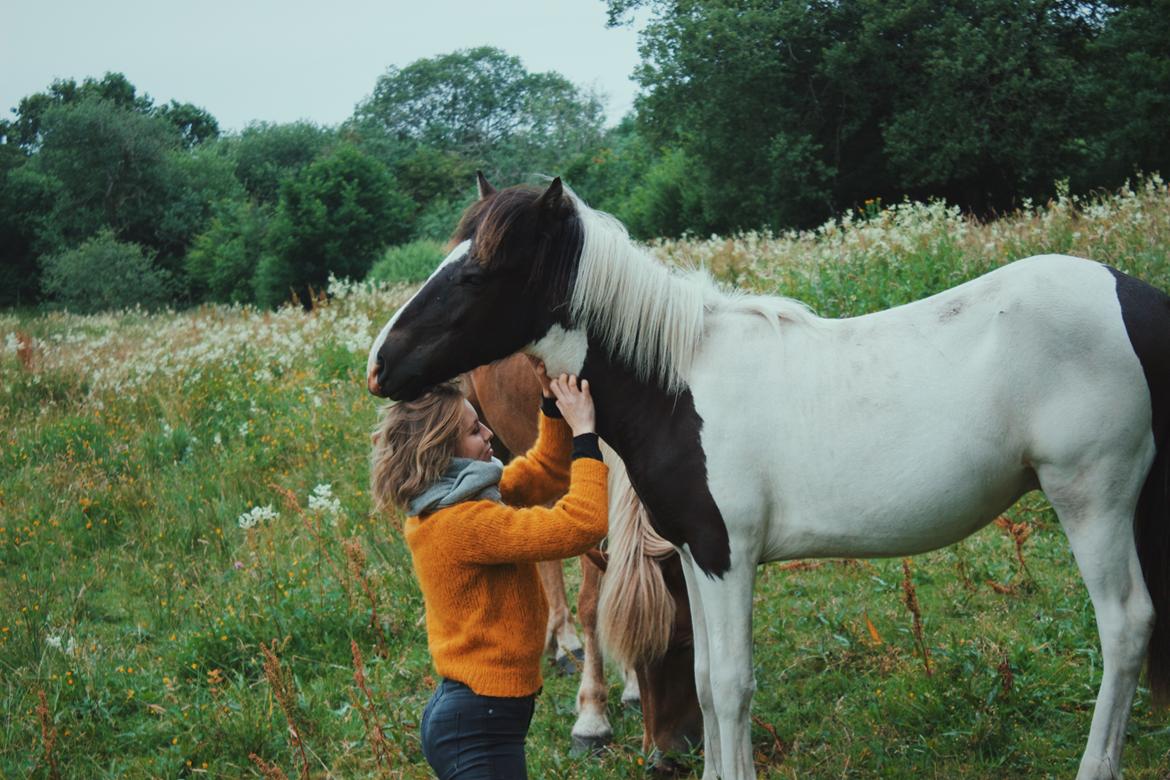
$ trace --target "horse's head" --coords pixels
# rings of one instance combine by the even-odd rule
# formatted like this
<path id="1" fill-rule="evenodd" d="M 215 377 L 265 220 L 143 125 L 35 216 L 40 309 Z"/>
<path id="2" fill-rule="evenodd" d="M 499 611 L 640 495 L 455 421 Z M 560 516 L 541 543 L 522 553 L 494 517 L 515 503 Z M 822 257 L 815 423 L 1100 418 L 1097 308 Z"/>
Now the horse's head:
<path id="1" fill-rule="evenodd" d="M 559 177 L 545 190 L 523 187 L 496 190 L 479 174 L 479 199 L 464 215 L 453 239 L 454 249 L 419 290 L 385 325 L 370 349 L 367 367 L 367 385 L 374 395 L 402 400 L 411 400 L 435 384 L 518 351 L 543 337 L 553 325 L 567 325 L 569 295 L 582 240 L 573 202 L 564 191 Z"/>

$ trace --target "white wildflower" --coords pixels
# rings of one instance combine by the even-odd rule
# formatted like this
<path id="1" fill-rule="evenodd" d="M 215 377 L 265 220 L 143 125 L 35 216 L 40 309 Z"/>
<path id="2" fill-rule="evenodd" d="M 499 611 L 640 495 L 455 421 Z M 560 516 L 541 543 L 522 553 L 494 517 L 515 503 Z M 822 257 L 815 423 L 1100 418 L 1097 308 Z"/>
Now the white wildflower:
<path id="1" fill-rule="evenodd" d="M 327 483 L 317 484 L 308 500 L 309 511 L 321 514 L 329 521 L 330 525 L 336 525 L 338 517 L 341 512 L 341 504 L 339 499 L 333 496 L 331 484 Z"/>
<path id="2" fill-rule="evenodd" d="M 273 521 L 279 517 L 279 513 L 275 511 L 271 505 L 253 507 L 249 512 L 242 513 L 236 521 L 240 528 L 245 530 L 253 528 L 265 521 Z"/>

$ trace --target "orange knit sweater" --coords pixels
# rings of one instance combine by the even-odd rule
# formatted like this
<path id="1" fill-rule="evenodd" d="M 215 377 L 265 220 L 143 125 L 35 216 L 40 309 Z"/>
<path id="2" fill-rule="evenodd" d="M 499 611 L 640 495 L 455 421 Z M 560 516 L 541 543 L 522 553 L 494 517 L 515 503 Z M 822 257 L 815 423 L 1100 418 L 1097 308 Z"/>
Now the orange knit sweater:
<path id="1" fill-rule="evenodd" d="M 606 465 L 593 458 L 579 458 L 570 464 L 571 432 L 566 422 L 541 416 L 539 439 L 529 453 L 506 466 L 499 486 L 504 504 L 484 500 L 463 502 L 405 522 L 405 536 L 424 599 L 429 649 L 438 674 L 462 682 L 481 695 L 517 697 L 532 694 L 542 686 L 540 661 L 545 639 L 548 604 L 534 563 L 577 556 L 598 543 L 607 531 Z M 553 508 L 539 506 L 565 493 Z"/>

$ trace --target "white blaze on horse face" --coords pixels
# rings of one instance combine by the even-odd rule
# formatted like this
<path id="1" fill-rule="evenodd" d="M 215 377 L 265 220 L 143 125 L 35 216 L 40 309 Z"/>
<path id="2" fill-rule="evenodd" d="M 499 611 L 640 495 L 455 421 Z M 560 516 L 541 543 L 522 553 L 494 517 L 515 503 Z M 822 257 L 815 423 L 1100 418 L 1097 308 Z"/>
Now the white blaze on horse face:
<path id="1" fill-rule="evenodd" d="M 562 373 L 579 374 L 584 366 L 588 345 L 585 331 L 576 329 L 567 330 L 559 325 L 553 325 L 544 337 L 529 346 L 523 351 L 544 361 L 547 373 L 552 377 Z"/>
<path id="2" fill-rule="evenodd" d="M 394 313 L 375 339 L 368 355 L 366 373 L 368 377 L 376 365 L 377 355 L 388 334 L 403 311 L 418 296 L 417 292 Z M 446 266 L 460 259 L 466 255 L 470 245 L 470 241 L 464 241 L 455 247 L 419 288 L 419 292 Z"/>

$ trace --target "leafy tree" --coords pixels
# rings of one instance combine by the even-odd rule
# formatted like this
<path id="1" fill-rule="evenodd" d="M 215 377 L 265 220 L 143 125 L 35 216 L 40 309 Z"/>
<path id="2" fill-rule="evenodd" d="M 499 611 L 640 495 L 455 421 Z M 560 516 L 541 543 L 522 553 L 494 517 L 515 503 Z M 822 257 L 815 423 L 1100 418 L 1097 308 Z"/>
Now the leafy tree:
<path id="1" fill-rule="evenodd" d="M 1119 5 L 1095 44 L 1094 55 L 1100 63 L 1102 76 L 1094 83 L 1093 116 L 1097 123 L 1096 130 L 1090 137 L 1099 139 L 1092 150 L 1097 164 L 1087 177 L 1087 186 L 1110 186 L 1140 170 L 1170 174 L 1170 7 L 1165 0 L 1128 0 Z"/>
<path id="2" fill-rule="evenodd" d="M 363 143 L 375 143 L 378 136 L 409 145 L 419 145 L 452 153 L 499 181 L 515 181 L 530 173 L 560 169 L 570 159 L 598 142 L 602 124 L 602 105 L 594 95 L 583 92 L 557 73 L 528 73 L 519 59 L 493 47 L 481 47 L 417 61 L 402 69 L 392 67 L 377 82 L 372 97 L 358 106 L 351 126 Z"/>
<path id="3" fill-rule="evenodd" d="M 1107 5 L 1066 0 L 948 0 L 939 4 L 914 0 L 860 0 L 850 3 L 779 0 L 608 0 L 611 22 L 620 23 L 634 7 L 649 6 L 654 13 L 641 38 L 643 61 L 636 74 L 645 91 L 638 103 L 640 128 L 653 146 L 681 148 L 703 182 L 703 212 L 713 229 L 810 224 L 870 197 L 944 196 L 976 208 L 1006 207 L 1019 195 L 1043 194 L 1054 180 L 1078 170 L 1088 159 L 1083 141 L 1091 114 L 1089 45 L 1100 32 Z"/>
<path id="4" fill-rule="evenodd" d="M 258 301 L 266 305 L 274 305 L 286 299 L 293 290 L 305 304 L 309 301 L 310 288 L 323 289 L 330 274 L 357 279 L 363 278 L 380 252 L 386 245 L 406 240 L 411 232 L 410 217 L 416 205 L 398 191 L 392 174 L 378 161 L 349 144 L 341 144 L 284 183 L 270 241 L 272 252 L 262 259 L 254 281 Z"/>
<path id="5" fill-rule="evenodd" d="M 198 298 L 230 303 L 245 303 L 255 301 L 253 279 L 268 246 L 269 229 L 272 220 L 271 207 L 244 198 L 224 200 L 220 203 L 206 230 L 196 237 L 186 257 L 186 270 Z"/>
<path id="6" fill-rule="evenodd" d="M 174 125 L 179 132 L 184 147 L 190 148 L 219 137 L 220 133 L 217 120 L 206 110 L 189 103 L 182 103 L 172 100 L 168 105 L 159 107 L 154 113 Z"/>
<path id="7" fill-rule="evenodd" d="M 229 156 L 234 160 L 236 176 L 251 197 L 262 203 L 275 204 L 279 198 L 283 181 L 301 171 L 335 142 L 335 135 L 333 131 L 308 122 L 296 122 L 284 124 L 251 123 L 241 134 L 226 145 Z"/>
<path id="8" fill-rule="evenodd" d="M 86 78 L 80 85 L 73 79 L 58 79 L 53 82 L 46 92 L 38 93 L 23 98 L 14 111 L 16 117 L 7 127 L 8 142 L 19 146 L 28 151 L 36 150 L 42 139 L 42 127 L 46 113 L 61 106 L 76 104 L 86 100 L 100 100 L 121 108 L 143 114 L 150 114 L 153 109 L 153 101 L 148 95 L 138 95 L 136 89 L 122 73 L 107 72 L 101 80 Z"/>
<path id="9" fill-rule="evenodd" d="M 219 204 L 244 202 L 248 200 L 243 187 L 234 177 L 232 161 L 217 153 L 215 149 L 199 147 L 188 151 L 180 150 L 171 153 L 162 172 L 166 189 L 165 200 L 153 233 L 145 242 L 159 251 L 159 265 L 172 271 L 178 280 L 186 284 L 183 260 L 195 238 L 207 228 Z"/>
<path id="10" fill-rule="evenodd" d="M 680 234 L 687 229 L 702 229 L 699 223 L 684 222 L 681 213 L 666 214 L 664 223 L 649 216 L 653 210 L 646 201 L 653 196 L 650 190 L 666 182 L 651 172 L 658 165 L 683 171 L 688 167 L 681 158 L 668 162 L 660 159 L 671 152 L 656 152 L 639 131 L 633 115 L 627 115 L 617 126 L 607 129 L 597 147 L 577 157 L 563 172 L 565 179 L 571 182 L 576 193 L 592 206 L 613 214 L 625 223 L 633 235 L 643 238 Z M 690 213 L 691 218 L 698 217 L 698 213 Z"/>
<path id="11" fill-rule="evenodd" d="M 32 165 L 22 165 L 0 172 L 0 278 L 6 280 L 0 286 L 0 306 L 34 304 L 40 297 L 40 268 L 36 258 L 40 253 L 40 236 L 47 232 L 44 223 L 59 195 L 59 183 L 54 179 L 39 172 Z"/>
<path id="12" fill-rule="evenodd" d="M 173 291 L 171 276 L 153 264 L 150 252 L 137 244 L 118 241 L 110 230 L 106 229 L 71 250 L 43 258 L 43 284 L 45 291 L 57 302 L 76 312 L 87 313 L 137 305 L 150 309 L 162 306 L 171 299 Z"/>
<path id="13" fill-rule="evenodd" d="M 42 121 L 42 144 L 31 165 L 61 183 L 60 195 L 49 217 L 48 226 L 54 235 L 44 236 L 45 243 L 61 248 L 79 243 L 106 226 L 123 238 L 148 243 L 169 201 L 173 179 L 168 170 L 179 142 L 173 127 L 160 119 L 124 109 L 104 99 L 89 98 L 73 105 L 56 106 L 45 112 Z"/>

